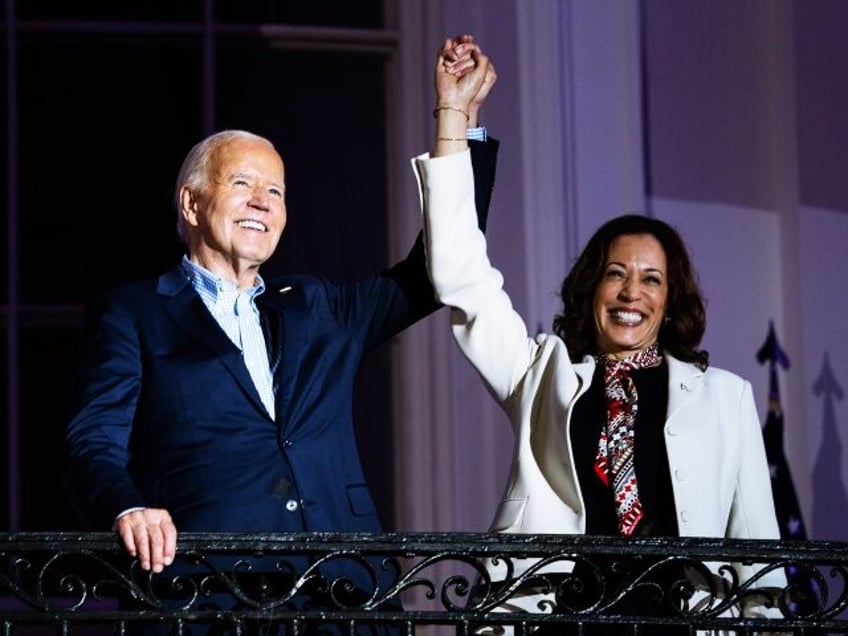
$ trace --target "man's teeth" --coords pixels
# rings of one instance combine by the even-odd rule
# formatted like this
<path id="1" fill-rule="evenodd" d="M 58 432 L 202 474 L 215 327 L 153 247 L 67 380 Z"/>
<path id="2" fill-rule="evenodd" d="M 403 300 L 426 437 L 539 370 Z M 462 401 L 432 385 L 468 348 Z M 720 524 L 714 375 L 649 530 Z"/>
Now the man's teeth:
<path id="1" fill-rule="evenodd" d="M 237 221 L 237 225 L 240 227 L 253 229 L 261 231 L 266 231 L 267 229 L 265 225 L 257 221 L 248 219 L 248 220 Z"/>
<path id="2" fill-rule="evenodd" d="M 615 312 L 612 312 L 612 317 L 617 321 L 629 324 L 638 324 L 642 319 L 642 315 L 637 312 L 628 312 L 619 311 Z"/>

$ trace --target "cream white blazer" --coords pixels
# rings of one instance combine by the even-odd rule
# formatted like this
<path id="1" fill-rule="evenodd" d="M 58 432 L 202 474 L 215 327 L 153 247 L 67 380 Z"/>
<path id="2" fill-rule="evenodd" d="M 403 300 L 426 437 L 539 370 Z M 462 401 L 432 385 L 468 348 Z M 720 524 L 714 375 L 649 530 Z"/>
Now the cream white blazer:
<path id="1" fill-rule="evenodd" d="M 490 525 L 493 531 L 511 533 L 585 533 L 585 510 L 569 439 L 574 403 L 587 391 L 596 365 L 591 357 L 572 364 L 563 339 L 547 333 L 531 337 L 503 288 L 503 275 L 489 262 L 484 235 L 477 228 L 471 167 L 468 151 L 433 159 L 425 154 L 412 159 L 418 180 L 429 272 L 439 300 L 451 308 L 451 325 L 456 342 L 510 418 L 517 445 L 504 496 Z M 678 525 L 682 537 L 779 539 L 779 535 L 760 421 L 749 382 L 728 371 L 711 367 L 705 371 L 666 355 L 669 371 L 669 400 L 664 428 Z M 768 584 L 782 587 L 786 580 L 778 574 Z M 738 565 L 743 580 L 751 574 Z"/>

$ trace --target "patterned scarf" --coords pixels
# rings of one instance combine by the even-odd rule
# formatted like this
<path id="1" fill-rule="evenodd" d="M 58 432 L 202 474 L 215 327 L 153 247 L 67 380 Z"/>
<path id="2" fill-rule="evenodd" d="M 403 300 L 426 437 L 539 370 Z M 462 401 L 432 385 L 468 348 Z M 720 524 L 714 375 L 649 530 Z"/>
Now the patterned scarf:
<path id="1" fill-rule="evenodd" d="M 629 372 L 634 369 L 657 366 L 663 362 L 656 343 L 642 351 L 624 360 L 601 357 L 598 362 L 604 364 L 605 391 L 607 406 L 607 422 L 601 432 L 594 470 L 604 485 L 609 486 L 612 481 L 619 530 L 622 535 L 631 536 L 643 515 L 636 478 L 633 454 L 635 434 L 635 422 L 638 409 L 638 398 L 636 388 Z"/>

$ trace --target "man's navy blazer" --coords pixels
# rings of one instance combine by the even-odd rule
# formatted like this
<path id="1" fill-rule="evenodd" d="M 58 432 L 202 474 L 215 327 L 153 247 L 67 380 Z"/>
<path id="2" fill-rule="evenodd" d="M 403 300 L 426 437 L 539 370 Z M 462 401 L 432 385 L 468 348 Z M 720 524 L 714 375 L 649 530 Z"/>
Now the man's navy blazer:
<path id="1" fill-rule="evenodd" d="M 354 380 L 363 355 L 438 308 L 426 270 L 420 235 L 406 259 L 388 269 L 358 283 L 339 284 L 317 276 L 285 276 L 266 280 L 266 290 L 257 299 L 272 368 L 277 414 L 273 420 L 262 404 L 239 351 L 215 321 L 179 266 L 155 279 L 117 286 L 86 309 L 86 336 L 77 405 L 66 431 L 67 493 L 85 525 L 94 530 L 109 530 L 119 512 L 135 506 L 166 508 L 180 531 L 241 532 L 328 531 L 366 532 L 381 531 L 374 504 L 360 464 L 352 419 Z M 479 213 L 484 227 L 493 184 L 498 143 L 471 142 Z"/>

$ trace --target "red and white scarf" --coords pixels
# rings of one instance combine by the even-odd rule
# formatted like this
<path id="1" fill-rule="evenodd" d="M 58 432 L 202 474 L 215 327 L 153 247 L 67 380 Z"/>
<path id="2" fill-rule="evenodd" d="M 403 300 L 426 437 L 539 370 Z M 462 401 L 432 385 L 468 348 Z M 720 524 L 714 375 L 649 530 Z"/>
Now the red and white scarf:
<path id="1" fill-rule="evenodd" d="M 636 478 L 634 460 L 635 422 L 638 409 L 638 395 L 630 373 L 634 369 L 657 366 L 663 362 L 656 343 L 626 359 L 601 358 L 598 362 L 604 364 L 605 391 L 607 406 L 607 422 L 601 433 L 595 463 L 595 472 L 604 484 L 609 486 L 612 481 L 619 530 L 622 535 L 631 536 L 643 515 Z"/>

